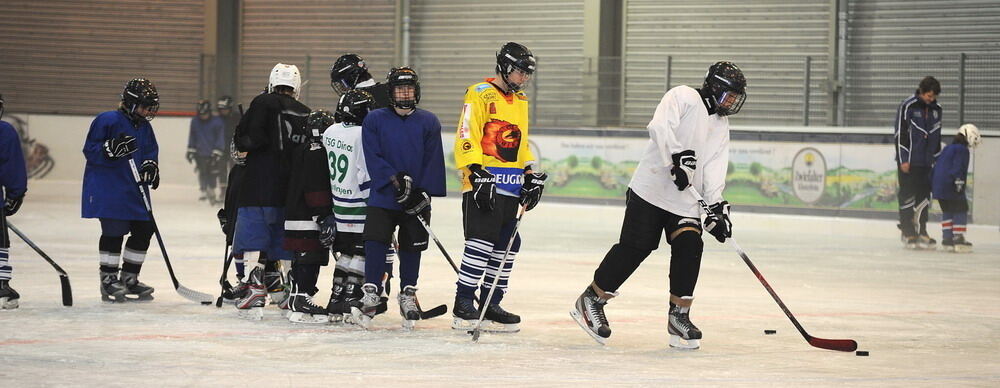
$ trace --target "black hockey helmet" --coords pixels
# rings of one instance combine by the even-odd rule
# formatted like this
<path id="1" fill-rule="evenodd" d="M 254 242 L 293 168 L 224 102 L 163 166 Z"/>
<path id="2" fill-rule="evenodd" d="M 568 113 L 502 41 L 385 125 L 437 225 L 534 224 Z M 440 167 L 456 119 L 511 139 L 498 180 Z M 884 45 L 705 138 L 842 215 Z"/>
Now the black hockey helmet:
<path id="1" fill-rule="evenodd" d="M 205 99 L 197 101 L 196 107 L 196 111 L 199 116 L 211 113 L 211 105 L 209 101 Z"/>
<path id="2" fill-rule="evenodd" d="M 217 99 L 216 110 L 228 109 L 232 109 L 234 105 L 234 100 L 231 96 L 225 95 Z"/>
<path id="3" fill-rule="evenodd" d="M 332 66 L 330 70 L 331 86 L 337 94 L 343 95 L 348 91 L 356 88 L 358 83 L 372 78 L 368 70 L 364 59 L 359 55 L 352 53 L 348 53 L 339 57 Z"/>
<path id="4" fill-rule="evenodd" d="M 136 110 L 139 106 L 146 108 L 148 113 L 140 118 L 150 121 L 154 119 L 159 107 L 159 97 L 155 86 L 152 82 L 145 78 L 135 78 L 127 82 L 121 95 L 122 109 L 130 116 L 134 119 L 139 119 L 136 116 Z"/>
<path id="5" fill-rule="evenodd" d="M 496 73 L 501 76 L 502 80 L 511 91 L 519 91 L 525 86 L 526 82 L 521 84 L 514 84 L 508 80 L 509 74 L 515 70 L 519 70 L 528 75 L 532 75 L 536 67 L 536 62 L 532 52 L 522 45 L 514 42 L 508 42 L 502 46 L 496 55 Z"/>
<path id="6" fill-rule="evenodd" d="M 365 117 L 369 112 L 374 101 L 373 95 L 364 90 L 356 89 L 349 91 L 341 96 L 334 117 L 337 122 L 354 125 L 361 125 Z"/>
<path id="7" fill-rule="evenodd" d="M 387 83 L 389 87 L 389 99 L 393 106 L 402 109 L 414 109 L 420 100 L 420 92 L 419 79 L 417 74 L 411 67 L 394 68 L 390 70 L 387 76 Z M 407 99 L 402 99 L 397 97 L 395 92 L 397 87 L 403 86 L 413 86 L 415 90 L 413 98 Z"/>
<path id="8" fill-rule="evenodd" d="M 313 137 L 319 137 L 327 128 L 335 123 L 334 115 L 330 112 L 325 110 L 315 110 L 308 115 L 306 123 L 306 129 L 311 133 Z"/>
<path id="9" fill-rule="evenodd" d="M 710 104 L 710 112 L 713 107 L 719 116 L 733 115 L 739 112 L 746 99 L 746 80 L 741 70 L 736 64 L 726 61 L 720 61 L 709 67 L 703 85 L 702 92 L 703 96 L 712 96 L 708 100 Z"/>

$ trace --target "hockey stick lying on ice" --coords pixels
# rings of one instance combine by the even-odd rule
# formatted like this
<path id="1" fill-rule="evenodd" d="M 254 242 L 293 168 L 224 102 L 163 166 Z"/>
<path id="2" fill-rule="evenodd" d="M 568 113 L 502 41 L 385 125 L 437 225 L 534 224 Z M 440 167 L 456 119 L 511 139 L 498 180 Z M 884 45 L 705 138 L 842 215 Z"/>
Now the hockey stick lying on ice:
<path id="1" fill-rule="evenodd" d="M 135 180 L 141 194 L 144 206 L 153 225 L 156 238 L 170 277 L 175 289 L 181 296 L 193 301 L 199 302 L 204 305 L 211 305 L 213 300 L 212 295 L 196 291 L 185 287 L 180 284 L 176 277 L 169 259 L 161 234 L 154 217 L 146 190 L 146 185 L 142 183 L 136 166 L 134 160 L 130 158 L 129 163 Z"/>
<path id="2" fill-rule="evenodd" d="M 34 250 L 54 268 L 59 274 L 61 283 L 62 301 L 63 305 L 68 307 L 73 305 L 73 301 L 72 292 L 68 275 L 60 266 L 12 224 L 8 222 L 7 227 L 12 231 Z M 4 217 L 1 209 L 0 211 L 0 217 Z"/>
<path id="3" fill-rule="evenodd" d="M 477 343 L 482 331 L 481 326 L 486 314 L 487 308 L 496 289 L 507 261 L 510 252 L 517 235 L 520 224 L 527 207 L 523 203 L 520 207 L 512 233 L 505 252 L 493 281 L 489 292 L 480 307 L 480 315 L 475 327 L 471 332 L 473 341 Z"/>
<path id="4" fill-rule="evenodd" d="M 824 349 L 848 352 L 855 351 L 858 347 L 856 341 L 848 339 L 827 339 L 810 336 L 783 302 L 751 261 L 743 249 L 730 237 L 728 241 L 761 283 L 774 300 L 808 343 L 812 346 Z M 708 205 L 701 196 L 692 186 L 688 186 L 687 191 L 697 200 L 703 211 L 707 214 L 712 213 Z"/>

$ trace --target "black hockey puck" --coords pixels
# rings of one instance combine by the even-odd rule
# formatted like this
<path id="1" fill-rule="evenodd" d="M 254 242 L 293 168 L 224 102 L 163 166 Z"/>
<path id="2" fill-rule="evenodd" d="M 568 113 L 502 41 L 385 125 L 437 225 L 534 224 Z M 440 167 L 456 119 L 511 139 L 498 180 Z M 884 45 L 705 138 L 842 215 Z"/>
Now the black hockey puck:
<path id="1" fill-rule="evenodd" d="M 869 352 L 867 351 L 856 351 L 856 356 L 869 356 Z"/>
<path id="2" fill-rule="evenodd" d="M 776 334 L 776 330 L 764 330 L 764 334 L 767 335 L 771 335 Z"/>
<path id="3" fill-rule="evenodd" d="M 210 301 L 202 301 L 201 304 L 204 305 L 210 305 L 213 303 Z"/>

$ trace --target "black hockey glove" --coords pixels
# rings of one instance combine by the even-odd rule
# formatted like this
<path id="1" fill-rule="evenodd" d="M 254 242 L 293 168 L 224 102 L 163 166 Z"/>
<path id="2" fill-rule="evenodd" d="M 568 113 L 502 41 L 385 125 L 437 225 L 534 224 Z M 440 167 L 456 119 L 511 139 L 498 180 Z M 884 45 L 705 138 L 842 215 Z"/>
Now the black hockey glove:
<path id="1" fill-rule="evenodd" d="M 402 204 L 410 199 L 413 189 L 413 185 L 412 178 L 405 172 L 400 172 L 391 178 L 396 189 L 395 194 L 395 199 L 397 203 Z"/>
<path id="2" fill-rule="evenodd" d="M 686 189 L 691 183 L 696 165 L 697 161 L 693 150 L 686 150 L 672 155 L 671 178 L 679 190 L 682 191 Z"/>
<path id="3" fill-rule="evenodd" d="M 159 170 L 156 161 L 146 159 L 142 164 L 139 170 L 140 181 L 145 184 L 149 185 L 150 189 L 157 189 L 159 184 Z"/>
<path id="4" fill-rule="evenodd" d="M 17 197 L 8 196 L 5 200 L 3 206 L 3 211 L 6 216 L 11 216 L 17 213 L 23 201 L 24 195 Z"/>
<path id="5" fill-rule="evenodd" d="M 193 163 L 196 156 L 196 150 L 192 148 L 188 148 L 185 157 L 188 163 Z"/>
<path id="6" fill-rule="evenodd" d="M 532 210 L 539 202 L 542 195 L 546 179 L 547 179 L 547 174 L 538 172 L 524 174 L 524 182 L 521 187 L 520 194 L 520 203 L 526 207 L 526 211 Z"/>
<path id="7" fill-rule="evenodd" d="M 469 165 L 470 174 L 469 178 L 472 189 L 472 196 L 476 206 L 478 209 L 491 211 L 494 207 L 494 201 L 496 189 L 495 184 L 496 179 L 495 176 L 477 164 Z"/>
<path id="8" fill-rule="evenodd" d="M 965 181 L 960 178 L 956 178 L 954 182 L 955 191 L 958 193 L 963 193 L 963 191 L 965 187 Z"/>
<path id="9" fill-rule="evenodd" d="M 114 138 L 104 141 L 104 152 L 107 157 L 112 160 L 116 160 L 129 155 L 137 151 L 137 147 L 135 137 L 123 134 L 121 134 L 116 138 Z"/>
<path id="10" fill-rule="evenodd" d="M 705 229 L 711 234 L 721 243 L 732 236 L 732 224 L 730 220 L 730 204 L 726 201 L 722 201 L 708 207 L 713 212 L 707 215 L 705 221 Z"/>
<path id="11" fill-rule="evenodd" d="M 334 245 L 337 230 L 335 216 L 331 214 L 319 221 L 319 228 L 320 230 L 319 239 L 322 246 L 329 248 Z"/>
<path id="12" fill-rule="evenodd" d="M 217 218 L 219 222 L 222 232 L 228 236 L 229 232 L 228 229 L 229 223 L 228 218 L 226 213 L 226 209 L 222 208 L 217 213 Z"/>
<path id="13" fill-rule="evenodd" d="M 422 188 L 414 188 L 409 199 L 405 202 L 400 203 L 401 206 L 406 214 L 411 215 L 415 215 L 423 213 L 426 208 L 430 205 L 431 198 Z"/>

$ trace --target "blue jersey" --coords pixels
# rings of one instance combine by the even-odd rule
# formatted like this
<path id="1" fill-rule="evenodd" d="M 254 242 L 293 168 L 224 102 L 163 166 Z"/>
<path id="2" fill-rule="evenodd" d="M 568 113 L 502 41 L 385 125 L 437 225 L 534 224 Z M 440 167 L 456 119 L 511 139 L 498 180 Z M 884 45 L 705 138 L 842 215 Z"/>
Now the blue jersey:
<path id="1" fill-rule="evenodd" d="M 91 124 L 83 149 L 86 160 L 83 182 L 82 199 L 82 218 L 105 218 L 125 220 L 145 220 L 149 219 L 128 161 L 130 157 L 139 168 L 144 160 L 158 161 L 158 145 L 150 123 L 142 120 L 137 129 L 122 111 L 108 111 L 98 115 Z M 130 156 L 116 160 L 109 159 L 104 152 L 104 142 L 123 134 L 136 137 L 137 151 Z"/>
<path id="2" fill-rule="evenodd" d="M 6 195 L 12 197 L 20 197 L 24 195 L 27 189 L 27 179 L 25 161 L 21 147 L 20 138 L 14 127 L 10 124 L 0 120 L 0 184 L 6 192 Z M 2 191 L 0 191 L 0 204 L 6 199 Z"/>
<path id="3" fill-rule="evenodd" d="M 970 159 L 970 153 L 966 145 L 958 143 L 952 143 L 943 149 L 937 160 L 932 172 L 932 189 L 933 197 L 937 199 L 952 200 L 965 198 L 964 187 L 962 192 L 957 192 L 954 182 L 959 179 L 963 181 L 967 181 L 967 172 Z"/>
<path id="4" fill-rule="evenodd" d="M 400 172 L 405 172 L 412 177 L 414 186 L 422 189 L 432 196 L 442 197 L 446 195 L 445 174 L 440 122 L 434 114 L 425 110 L 417 109 L 411 114 L 405 117 L 398 116 L 392 108 L 382 108 L 369 112 L 362 125 L 362 141 L 365 161 L 371 181 L 368 205 L 393 210 L 402 210 L 395 200 L 395 189 L 390 179 Z"/>
<path id="5" fill-rule="evenodd" d="M 228 155 L 227 148 L 227 143 L 224 139 L 225 126 L 222 118 L 216 116 L 212 116 L 207 120 L 203 120 L 195 115 L 190 122 L 188 151 L 194 151 L 197 156 L 202 157 L 209 157 L 215 149 Z"/>

